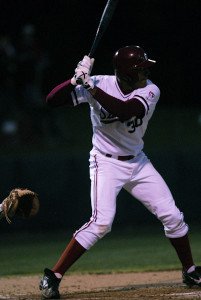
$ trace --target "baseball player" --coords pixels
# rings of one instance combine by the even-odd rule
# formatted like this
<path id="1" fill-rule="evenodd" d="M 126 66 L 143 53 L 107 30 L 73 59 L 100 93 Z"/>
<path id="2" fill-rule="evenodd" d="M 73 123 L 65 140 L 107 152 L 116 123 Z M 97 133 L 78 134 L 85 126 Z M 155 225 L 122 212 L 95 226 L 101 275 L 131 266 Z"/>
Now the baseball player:
<path id="1" fill-rule="evenodd" d="M 93 128 L 93 147 L 90 153 L 90 161 L 91 197 L 92 215 L 90 220 L 75 232 L 72 239 L 56 264 L 52 269 L 45 268 L 43 277 L 39 286 L 44 298 L 59 298 L 59 285 L 64 274 L 70 267 L 85 251 L 90 249 L 94 244 L 111 230 L 116 211 L 116 198 L 122 188 L 128 191 L 133 197 L 137 199 L 153 214 L 162 222 L 165 234 L 175 249 L 182 266 L 183 282 L 190 286 L 195 285 L 201 286 L 201 267 L 195 266 L 192 255 L 188 237 L 188 226 L 185 222 L 183 214 L 178 208 L 168 187 L 143 151 L 143 138 L 149 121 L 154 111 L 160 96 L 160 89 L 148 78 L 150 67 L 154 65 L 155 61 L 148 58 L 144 50 L 138 46 L 127 46 L 118 50 L 113 56 L 114 76 L 89 76 L 95 59 L 85 56 L 78 64 L 73 78 L 55 87 L 47 97 L 47 104 L 53 107 L 68 105 L 75 106 L 85 102 L 89 103 L 91 114 L 91 120 Z"/>

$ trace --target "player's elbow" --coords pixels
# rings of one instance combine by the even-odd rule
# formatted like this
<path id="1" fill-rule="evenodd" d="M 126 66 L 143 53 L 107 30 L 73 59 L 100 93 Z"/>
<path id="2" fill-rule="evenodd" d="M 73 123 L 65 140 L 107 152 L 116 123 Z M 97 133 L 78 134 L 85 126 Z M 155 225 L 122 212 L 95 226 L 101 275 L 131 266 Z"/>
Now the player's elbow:
<path id="1" fill-rule="evenodd" d="M 46 103 L 48 106 L 52 106 L 53 101 L 52 100 L 52 96 L 51 98 L 50 93 L 46 98 Z"/>

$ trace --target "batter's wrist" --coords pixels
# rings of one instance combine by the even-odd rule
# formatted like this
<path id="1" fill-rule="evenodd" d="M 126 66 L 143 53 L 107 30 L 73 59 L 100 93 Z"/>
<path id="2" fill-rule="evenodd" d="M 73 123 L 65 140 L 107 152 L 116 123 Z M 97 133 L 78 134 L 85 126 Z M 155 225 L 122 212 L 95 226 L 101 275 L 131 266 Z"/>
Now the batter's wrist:
<path id="1" fill-rule="evenodd" d="M 88 89 L 88 90 L 92 96 L 94 96 L 97 90 L 97 87 L 93 87 L 95 88 Z"/>

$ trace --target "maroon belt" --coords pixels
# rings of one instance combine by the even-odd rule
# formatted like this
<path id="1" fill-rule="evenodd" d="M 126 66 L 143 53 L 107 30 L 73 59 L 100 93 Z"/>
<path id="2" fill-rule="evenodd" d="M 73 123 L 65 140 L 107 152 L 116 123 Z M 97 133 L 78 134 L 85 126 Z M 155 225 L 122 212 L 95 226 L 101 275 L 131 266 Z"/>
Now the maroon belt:
<path id="1" fill-rule="evenodd" d="M 114 156 L 110 154 L 105 154 L 107 158 L 108 157 L 113 157 L 121 161 L 125 161 L 133 159 L 135 157 L 133 155 L 123 156 Z"/>

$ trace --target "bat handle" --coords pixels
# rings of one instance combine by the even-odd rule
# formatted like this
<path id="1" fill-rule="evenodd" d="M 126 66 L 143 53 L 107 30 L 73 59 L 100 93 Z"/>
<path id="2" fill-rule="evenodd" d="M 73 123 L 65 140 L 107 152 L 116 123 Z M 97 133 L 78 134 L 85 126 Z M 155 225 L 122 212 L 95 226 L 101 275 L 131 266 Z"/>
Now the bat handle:
<path id="1" fill-rule="evenodd" d="M 81 85 L 83 83 L 81 78 L 77 78 L 76 81 L 77 84 Z M 91 57 L 91 50 L 90 53 L 89 52 L 88 57 Z"/>

